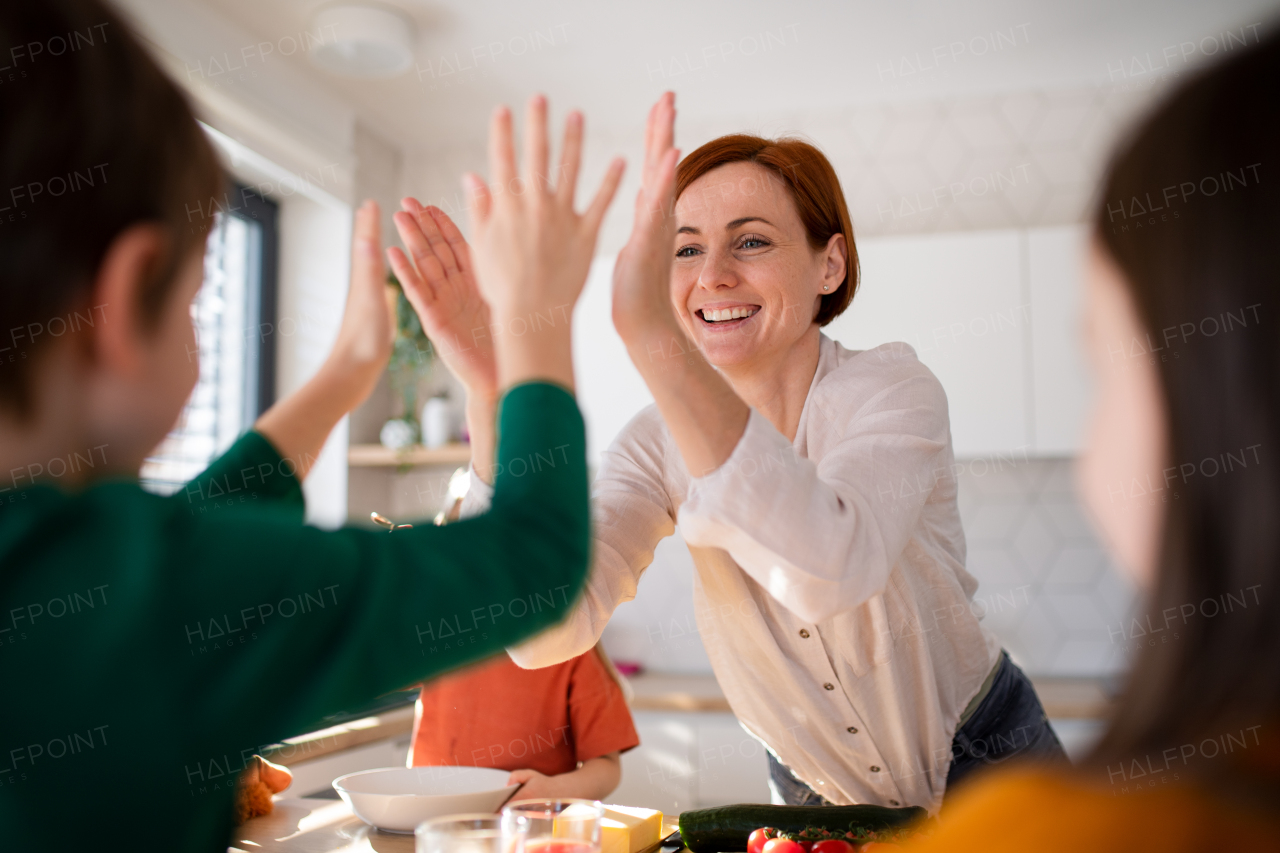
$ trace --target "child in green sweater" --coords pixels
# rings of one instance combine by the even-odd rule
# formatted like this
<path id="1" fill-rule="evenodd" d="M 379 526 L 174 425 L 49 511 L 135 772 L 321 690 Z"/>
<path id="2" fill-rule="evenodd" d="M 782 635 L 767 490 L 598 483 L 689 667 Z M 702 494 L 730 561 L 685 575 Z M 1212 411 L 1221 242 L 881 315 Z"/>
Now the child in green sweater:
<path id="1" fill-rule="evenodd" d="M 388 359 L 392 337 L 375 205 L 367 202 L 356 214 L 350 290 L 340 331 L 328 360 L 305 385 L 276 404 L 211 468 L 171 498 L 143 492 L 136 480 L 142 461 L 172 427 L 198 376 L 190 305 L 200 286 L 206 221 L 197 215 L 222 188 L 217 160 L 184 99 L 115 14 L 96 0 L 0 4 L 0 46 L 16 45 L 0 87 L 0 667 L 6 699 L 0 706 L 0 834 L 5 850 L 134 848 L 140 819 L 158 849 L 223 851 L 227 845 L 236 777 L 256 751 L 336 711 L 499 651 L 560 619 L 573 604 L 587 569 L 589 540 L 584 428 L 574 399 L 569 330 L 565 324 L 499 341 L 499 474 L 491 513 L 446 527 L 423 524 L 390 533 L 351 528 L 325 532 L 303 525 L 300 483 L 335 423 L 369 394 Z M 530 101 L 523 169 L 515 170 L 509 112 L 494 113 L 491 173 L 504 186 L 522 181 L 528 192 L 498 194 L 472 178 L 475 264 L 496 323 L 575 302 L 585 280 L 598 227 L 621 173 L 616 162 L 585 215 L 572 208 L 582 120 L 570 116 L 558 188 L 547 187 L 545 101 Z M 445 620 L 467 627 L 475 641 L 437 649 L 421 645 L 422 628 Z M 229 639 L 216 650 L 198 648 L 215 630 Z M 227 506 L 227 490 L 246 499 Z"/>

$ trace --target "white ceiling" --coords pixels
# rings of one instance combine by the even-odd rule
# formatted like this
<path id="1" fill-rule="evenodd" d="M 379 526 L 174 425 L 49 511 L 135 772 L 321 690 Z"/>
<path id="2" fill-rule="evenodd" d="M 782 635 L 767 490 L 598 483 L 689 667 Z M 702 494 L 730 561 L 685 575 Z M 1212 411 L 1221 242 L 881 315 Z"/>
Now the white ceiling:
<path id="1" fill-rule="evenodd" d="M 394 80 L 373 82 L 341 80 L 313 68 L 300 53 L 271 61 L 289 63 L 352 108 L 360 121 L 408 151 L 426 151 L 481 139 L 493 104 L 519 103 L 536 90 L 550 94 L 554 109 L 583 108 L 596 128 L 636 126 L 657 94 L 669 87 L 677 91 L 682 114 L 706 120 L 734 119 L 756 127 L 781 111 L 824 111 L 873 102 L 1079 87 L 1119 81 L 1151 60 L 1157 67 L 1166 48 L 1173 47 L 1172 71 L 1185 67 L 1178 44 L 1203 42 L 1207 51 L 1225 30 L 1277 18 L 1277 0 L 1058 0 L 1019 0 L 871 2 L 800 2 L 656 0 L 627 4 L 580 0 L 525 2 L 499 0 L 391 0 L 417 23 L 417 68 Z M 277 43 L 311 29 L 311 14 L 326 0 L 204 0 L 205 4 L 262 41 Z M 998 40 L 1002 49 L 975 55 Z"/>

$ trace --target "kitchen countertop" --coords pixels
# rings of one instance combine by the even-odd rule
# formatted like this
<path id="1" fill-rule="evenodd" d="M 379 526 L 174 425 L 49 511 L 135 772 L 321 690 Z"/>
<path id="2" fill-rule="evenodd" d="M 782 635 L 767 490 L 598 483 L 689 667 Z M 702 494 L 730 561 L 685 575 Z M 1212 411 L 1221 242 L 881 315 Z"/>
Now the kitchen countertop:
<path id="1" fill-rule="evenodd" d="M 340 800 L 306 798 L 276 799 L 273 814 L 255 818 L 236 828 L 229 851 L 236 853 L 365 853 L 370 850 L 382 853 L 414 853 L 414 835 L 385 833 L 366 824 L 354 815 L 347 804 Z M 664 835 L 675 830 L 674 816 L 667 820 L 664 815 Z"/>
<path id="2" fill-rule="evenodd" d="M 352 853 L 358 851 L 378 851 L 382 853 L 414 853 L 414 836 L 380 832 L 354 816 L 347 804 L 341 800 L 297 798 L 276 800 L 273 814 L 253 819 L 236 828 L 229 851 L 240 853 Z"/>
<path id="3" fill-rule="evenodd" d="M 715 677 L 711 675 L 646 673 L 627 678 L 633 693 L 631 709 L 641 711 L 677 711 L 730 713 L 730 707 Z"/>

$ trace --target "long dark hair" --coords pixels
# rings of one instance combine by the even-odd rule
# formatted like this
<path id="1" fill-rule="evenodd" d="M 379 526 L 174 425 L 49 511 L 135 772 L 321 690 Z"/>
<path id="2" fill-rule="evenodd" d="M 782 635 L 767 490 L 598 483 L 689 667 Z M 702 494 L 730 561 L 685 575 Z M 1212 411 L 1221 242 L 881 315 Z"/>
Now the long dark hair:
<path id="1" fill-rule="evenodd" d="M 50 340 L 102 318 L 87 301 L 92 280 L 111 242 L 126 228 L 144 221 L 163 225 L 171 238 L 162 268 L 153 272 L 141 295 L 143 320 L 154 320 L 161 310 L 178 265 L 207 235 L 212 197 L 221 190 L 222 178 L 216 159 L 185 98 L 111 9 L 97 0 L 42 0 L 0 3 L 0 62 L 7 63 L 0 86 L 0 345 L 9 351 L 0 353 L 0 407 L 19 419 L 31 414 L 33 365 Z"/>
<path id="2" fill-rule="evenodd" d="M 1280 337 L 1276 327 L 1280 293 L 1280 41 L 1274 33 L 1180 86 L 1136 131 L 1113 159 L 1094 221 L 1094 235 L 1122 272 L 1146 335 L 1128 356 L 1152 359 L 1157 366 L 1167 412 L 1168 457 L 1164 474 L 1165 512 L 1157 578 L 1135 629 L 1144 640 L 1111 725 L 1091 757 L 1097 766 L 1124 767 L 1136 757 L 1185 762 L 1189 773 L 1234 774 L 1251 757 L 1238 754 L 1275 736 L 1280 723 L 1280 443 Z"/>

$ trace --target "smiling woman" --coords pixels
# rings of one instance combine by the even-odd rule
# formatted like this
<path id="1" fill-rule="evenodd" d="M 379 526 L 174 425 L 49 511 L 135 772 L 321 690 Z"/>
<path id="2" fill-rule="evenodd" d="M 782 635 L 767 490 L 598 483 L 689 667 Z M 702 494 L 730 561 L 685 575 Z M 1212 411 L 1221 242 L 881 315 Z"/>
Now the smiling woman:
<path id="1" fill-rule="evenodd" d="M 673 141 L 674 97 L 668 93 L 650 112 L 643 181 L 633 232 L 614 269 L 613 321 L 657 403 L 635 417 L 604 455 L 594 483 L 595 555 L 585 595 L 564 623 L 509 651 L 518 664 L 532 668 L 554 665 L 590 650 L 618 605 L 632 599 L 659 542 L 680 525 L 693 554 L 699 629 L 720 684 L 738 720 L 770 748 L 775 799 L 794 804 L 861 803 L 938 808 L 955 783 L 976 768 L 1017 755 L 1053 758 L 1063 754 L 1029 682 L 980 623 L 970 604 L 978 582 L 966 572 L 945 393 L 905 343 L 854 353 L 822 335 L 820 327 L 849 306 L 858 284 L 857 254 L 840 182 L 825 156 L 807 143 L 737 135 L 711 141 L 679 164 Z M 469 425 L 479 448 L 491 443 L 493 411 L 484 401 L 493 360 L 479 350 L 443 356 L 468 387 Z M 457 291 L 424 311 L 424 320 L 449 337 L 479 323 L 474 286 L 452 275 Z M 417 240 L 419 263 L 447 270 L 466 245 L 457 237 Z M 463 516 L 487 506 L 490 487 L 473 475 Z M 447 216 L 410 205 L 420 221 L 446 228 Z M 481 474 L 490 461 L 477 451 L 474 459 Z M 900 490 L 903 481 L 927 487 Z"/>

